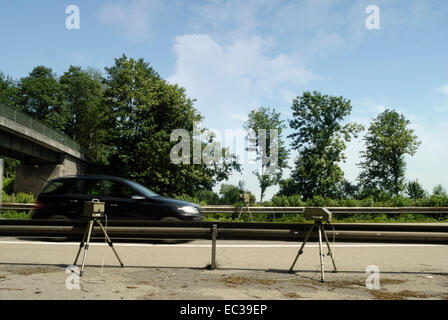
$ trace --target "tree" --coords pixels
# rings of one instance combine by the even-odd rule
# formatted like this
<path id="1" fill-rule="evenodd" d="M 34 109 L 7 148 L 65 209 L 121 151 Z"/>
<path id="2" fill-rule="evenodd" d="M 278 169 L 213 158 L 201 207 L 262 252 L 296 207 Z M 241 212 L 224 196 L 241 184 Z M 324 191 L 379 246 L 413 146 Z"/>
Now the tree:
<path id="1" fill-rule="evenodd" d="M 282 129 L 286 128 L 284 121 L 280 119 L 280 114 L 269 108 L 262 107 L 250 112 L 248 119 L 244 124 L 244 128 L 249 131 L 249 146 L 248 150 L 254 150 L 257 155 L 256 160 L 261 160 L 261 166 L 260 171 L 253 171 L 259 182 L 261 191 L 260 194 L 260 202 L 263 202 L 263 197 L 267 188 L 278 183 L 282 176 L 283 169 L 288 167 L 287 163 L 288 153 L 281 135 Z"/>
<path id="2" fill-rule="evenodd" d="M 364 139 L 366 143 L 366 150 L 361 152 L 361 156 L 364 160 L 358 165 L 362 170 L 358 178 L 363 189 L 373 194 L 380 192 L 397 195 L 403 190 L 406 164 L 405 159 L 405 155 L 414 155 L 420 144 L 412 129 L 408 128 L 410 121 L 405 119 L 405 117 L 394 110 L 387 109 L 376 117 L 372 122 Z"/>
<path id="3" fill-rule="evenodd" d="M 43 66 L 36 66 L 27 77 L 21 78 L 18 84 L 18 96 L 15 104 L 23 111 L 27 112 L 34 117 L 41 120 L 49 126 L 58 131 L 64 132 L 66 124 L 70 116 L 69 111 L 63 103 L 63 95 L 62 88 L 56 76 L 51 69 Z"/>
<path id="4" fill-rule="evenodd" d="M 432 195 L 439 196 L 443 196 L 447 197 L 447 192 L 445 188 L 440 184 L 438 184 L 433 188 Z"/>
<path id="5" fill-rule="evenodd" d="M 345 179 L 342 179 L 344 180 L 337 184 L 336 189 L 335 198 L 338 199 L 356 199 L 360 198 L 360 187 L 358 184 L 354 184 L 349 181 Z"/>
<path id="6" fill-rule="evenodd" d="M 17 167 L 20 163 L 20 161 L 15 159 L 3 156 L 1 156 L 4 160 L 4 170 L 3 174 L 6 179 L 11 178 L 15 176 L 16 169 Z"/>
<path id="7" fill-rule="evenodd" d="M 220 202 L 219 195 L 216 193 L 210 190 L 204 190 L 199 190 L 195 196 L 199 201 L 203 201 L 206 202 L 207 205 L 215 205 L 220 204 Z"/>
<path id="8" fill-rule="evenodd" d="M 247 190 L 246 191 L 245 185 L 243 181 L 239 181 L 238 186 L 233 185 L 229 184 L 222 184 L 220 188 L 219 195 L 220 193 L 220 201 L 222 204 L 233 205 L 237 204 L 242 202 L 240 195 L 246 193 L 250 194 L 250 201 L 248 201 L 252 204 L 255 203 L 255 195 L 254 195 Z"/>
<path id="9" fill-rule="evenodd" d="M 414 200 L 421 199 L 425 198 L 427 195 L 427 193 L 418 181 L 419 180 L 414 180 L 416 181 L 409 181 L 406 185 L 406 192 L 409 197 L 410 198 Z"/>
<path id="10" fill-rule="evenodd" d="M 68 110 L 69 114 L 65 127 L 65 133 L 90 151 L 90 158 L 97 163 L 105 163 L 107 156 L 105 146 L 105 141 L 107 134 L 106 127 L 106 122 L 109 112 L 108 105 L 104 103 L 103 98 L 104 91 L 101 74 L 98 71 L 91 69 L 84 71 L 80 67 L 70 66 L 68 70 L 61 76 L 59 81 L 61 86 L 64 99 L 64 104 Z"/>
<path id="11" fill-rule="evenodd" d="M 345 160 L 346 143 L 351 141 L 352 136 L 356 138 L 358 133 L 364 129 L 361 125 L 354 123 L 342 123 L 345 118 L 350 115 L 352 108 L 350 100 L 339 97 L 324 95 L 315 91 L 313 93 L 307 92 L 293 100 L 292 110 L 293 118 L 290 122 L 290 127 L 296 131 L 287 137 L 293 138 L 292 148 L 299 151 L 299 155 L 295 161 L 295 166 L 291 178 L 297 187 L 297 194 L 301 194 L 305 200 L 316 195 L 327 197 L 335 197 L 339 185 L 344 179 L 343 172 L 337 163 Z"/>
<path id="12" fill-rule="evenodd" d="M 10 106 L 16 107 L 16 102 L 18 95 L 18 91 L 17 82 L 12 79 L 11 77 L 7 76 L 5 76 L 1 71 L 0 74 L 0 103 Z"/>
<path id="13" fill-rule="evenodd" d="M 112 111 L 108 123 L 108 147 L 110 165 L 108 169 L 114 174 L 133 179 L 153 189 L 160 194 L 167 195 L 185 194 L 193 197 L 199 190 L 205 189 L 210 190 L 217 182 L 227 179 L 233 169 L 239 170 L 238 164 L 231 160 L 223 159 L 221 163 L 177 164 L 171 162 L 170 153 L 175 143 L 169 140 L 174 129 L 192 129 L 196 123 L 201 121 L 202 117 L 193 106 L 193 101 L 187 97 L 183 88 L 169 84 L 159 76 L 149 64 L 142 59 L 129 59 L 124 55 L 116 60 L 114 65 L 106 69 L 105 83 L 107 87 L 104 95 L 106 105 Z"/>
<path id="14" fill-rule="evenodd" d="M 279 190 L 276 195 L 279 196 L 286 196 L 299 195 L 298 192 L 298 187 L 293 179 L 289 178 L 287 179 L 280 179 L 279 182 Z"/>

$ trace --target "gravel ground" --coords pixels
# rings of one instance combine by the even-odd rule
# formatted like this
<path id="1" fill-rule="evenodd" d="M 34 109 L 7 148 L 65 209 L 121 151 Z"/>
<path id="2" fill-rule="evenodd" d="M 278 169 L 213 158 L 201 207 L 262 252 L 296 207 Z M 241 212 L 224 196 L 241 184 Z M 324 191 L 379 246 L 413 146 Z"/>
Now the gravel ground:
<path id="1" fill-rule="evenodd" d="M 283 270 L 247 270 L 227 269 L 209 270 L 205 268 L 135 267 L 86 266 L 83 277 L 77 283 L 78 275 L 67 270 L 66 265 L 8 264 L 0 264 L 0 299 L 25 300 L 77 300 L 81 299 L 96 300 L 210 300 L 299 300 L 304 299 L 347 300 L 366 300 L 375 299 L 398 300 L 442 300 L 448 300 L 448 278 L 445 274 L 403 273 L 382 273 L 380 280 L 380 290 L 366 289 L 366 274 L 362 272 L 339 272 L 335 274 L 330 271 L 325 273 L 326 282 L 321 284 L 319 270 L 299 271 L 292 275 Z"/>

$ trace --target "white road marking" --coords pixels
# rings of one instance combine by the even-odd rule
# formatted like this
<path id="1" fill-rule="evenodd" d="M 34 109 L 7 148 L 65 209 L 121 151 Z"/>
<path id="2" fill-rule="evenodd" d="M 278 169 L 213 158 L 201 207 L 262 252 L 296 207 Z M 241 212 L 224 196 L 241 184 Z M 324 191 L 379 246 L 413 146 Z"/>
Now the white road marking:
<path id="1" fill-rule="evenodd" d="M 336 244 L 330 243 L 331 247 L 361 248 L 366 247 L 425 247 L 446 246 L 442 244 Z M 217 244 L 216 247 L 227 248 L 298 248 L 301 244 L 301 242 L 294 244 Z M 203 247 L 210 248 L 212 244 L 154 244 L 132 243 L 117 243 L 113 242 L 114 246 L 127 247 Z M 0 241 L 0 244 L 19 244 L 52 245 L 68 245 L 72 246 L 74 245 L 79 246 L 80 242 L 67 242 L 63 243 L 38 241 Z M 107 243 L 95 242 L 91 242 L 90 246 L 107 246 Z M 307 244 L 306 247 L 319 247 L 319 244 Z"/>

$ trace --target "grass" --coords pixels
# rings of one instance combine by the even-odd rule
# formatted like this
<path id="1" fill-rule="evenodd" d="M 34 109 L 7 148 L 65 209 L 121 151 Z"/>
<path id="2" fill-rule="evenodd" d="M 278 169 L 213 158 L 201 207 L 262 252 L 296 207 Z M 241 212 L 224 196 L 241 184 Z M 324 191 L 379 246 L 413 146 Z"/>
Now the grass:
<path id="1" fill-rule="evenodd" d="M 21 211 L 9 210 L 6 210 L 2 211 L 0 216 L 3 218 L 8 219 L 31 219 L 32 212 L 28 211 Z"/>

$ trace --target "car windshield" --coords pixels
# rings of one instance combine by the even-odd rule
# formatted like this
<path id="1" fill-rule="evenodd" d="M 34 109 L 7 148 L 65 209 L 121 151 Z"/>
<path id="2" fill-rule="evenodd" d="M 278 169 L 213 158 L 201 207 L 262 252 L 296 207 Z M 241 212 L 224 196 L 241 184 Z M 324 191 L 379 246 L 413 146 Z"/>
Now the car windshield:
<path id="1" fill-rule="evenodd" d="M 158 194 L 147 188 L 135 182 L 129 181 L 128 182 L 132 187 L 143 195 L 147 197 L 152 197 L 159 196 Z"/>

